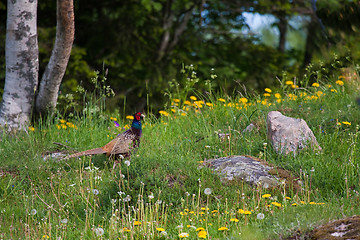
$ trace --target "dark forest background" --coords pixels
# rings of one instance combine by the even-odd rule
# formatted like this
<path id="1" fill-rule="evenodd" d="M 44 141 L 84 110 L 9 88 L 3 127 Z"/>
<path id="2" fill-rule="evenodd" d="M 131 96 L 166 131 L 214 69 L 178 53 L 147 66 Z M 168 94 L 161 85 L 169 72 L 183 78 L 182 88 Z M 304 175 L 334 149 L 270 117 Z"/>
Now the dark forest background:
<path id="1" fill-rule="evenodd" d="M 122 110 L 125 104 L 127 112 L 144 109 L 148 103 L 152 109 L 156 110 L 162 107 L 167 97 L 165 93 L 170 81 L 176 80 L 180 87 L 187 81 L 181 72 L 184 66 L 193 64 L 199 82 L 196 89 L 202 94 L 207 90 L 205 84 L 211 82 L 213 90 L 231 94 L 237 91 L 254 91 L 278 84 L 277 77 L 281 78 L 285 71 L 288 78 L 301 77 L 309 65 L 318 72 L 347 67 L 358 63 L 360 58 L 360 1 L 339 0 L 305 1 L 300 0 L 256 1 L 234 0 L 193 0 L 75 0 L 75 39 L 70 60 L 61 88 L 61 96 L 73 92 L 76 101 L 82 98 L 75 93 L 78 85 L 90 90 L 94 87 L 90 80 L 98 70 L 100 77 L 106 74 L 107 82 L 117 94 L 108 104 L 108 110 Z M 55 36 L 56 18 L 56 1 L 40 1 L 38 5 L 38 33 L 40 53 L 40 77 L 50 57 Z M 6 0 L 0 0 L 0 92 L 1 96 L 5 80 Z M 247 16 L 253 16 L 256 20 L 261 22 L 256 30 L 249 22 Z"/>

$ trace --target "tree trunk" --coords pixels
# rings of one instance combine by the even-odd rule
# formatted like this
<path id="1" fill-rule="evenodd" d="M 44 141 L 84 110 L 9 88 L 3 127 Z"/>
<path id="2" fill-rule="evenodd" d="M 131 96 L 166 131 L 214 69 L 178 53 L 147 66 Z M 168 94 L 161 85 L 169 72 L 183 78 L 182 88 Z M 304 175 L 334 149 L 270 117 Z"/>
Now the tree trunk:
<path id="1" fill-rule="evenodd" d="M 0 106 L 0 124 L 10 129 L 15 128 L 24 128 L 30 120 L 35 93 L 38 82 L 38 70 L 39 66 L 38 59 L 37 21 L 37 0 L 16 0 L 18 1 L 7 0 L 7 25 L 5 49 L 6 69 L 3 99 Z"/>
<path id="2" fill-rule="evenodd" d="M 75 29 L 74 22 L 74 15 L 73 0 L 57 0 L 57 18 L 56 37 L 54 47 L 48 64 L 43 75 L 40 83 L 39 90 L 36 100 L 36 111 L 44 115 L 49 110 L 51 111 L 55 109 L 57 101 L 59 88 L 63 77 L 65 73 L 68 62 L 71 52 L 74 36 Z"/>
<path id="3" fill-rule="evenodd" d="M 278 50 L 282 53 L 286 52 L 285 51 L 286 43 L 286 39 L 287 27 L 288 23 L 285 15 L 279 15 L 278 17 L 279 21 L 278 25 L 279 31 L 279 41 Z"/>

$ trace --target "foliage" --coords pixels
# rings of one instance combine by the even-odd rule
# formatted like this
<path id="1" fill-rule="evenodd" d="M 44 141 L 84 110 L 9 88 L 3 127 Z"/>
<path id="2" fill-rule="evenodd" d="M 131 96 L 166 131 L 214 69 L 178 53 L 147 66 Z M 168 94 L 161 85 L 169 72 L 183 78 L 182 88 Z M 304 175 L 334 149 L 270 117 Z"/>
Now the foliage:
<path id="1" fill-rule="evenodd" d="M 1 153 L 0 202 L 1 238 L 24 238 L 33 239 L 48 238 L 79 239 L 117 238 L 132 239 L 159 239 L 188 237 L 192 239 L 211 238 L 237 238 L 240 233 L 243 238 L 256 239 L 274 238 L 280 235 L 286 237 L 289 231 L 308 230 L 314 226 L 345 215 L 359 214 L 359 145 L 360 136 L 357 122 L 360 112 L 354 100 L 354 89 L 358 89 L 358 68 L 354 74 L 321 75 L 309 70 L 308 75 L 318 77 L 301 83 L 284 75 L 280 80 L 279 87 L 265 88 L 260 95 L 242 94 L 229 96 L 225 94 L 219 95 L 214 92 L 207 95 L 198 94 L 197 85 L 179 80 L 188 91 L 184 92 L 169 90 L 169 106 L 161 111 L 159 119 L 149 112 L 143 127 L 143 137 L 139 150 L 131 157 L 131 161 L 124 160 L 113 170 L 112 161 L 103 156 L 86 157 L 64 161 L 43 157 L 59 151 L 71 152 L 101 146 L 129 126 L 130 120 L 123 115 L 106 115 L 104 109 L 91 111 L 102 104 L 104 93 L 101 86 L 98 92 L 88 93 L 86 114 L 74 114 L 65 119 L 60 115 L 45 119 L 32 127 L 25 133 L 19 133 L 13 136 L 3 135 L 0 144 Z M 261 186 L 249 186 L 240 182 L 222 182 L 204 163 L 207 159 L 238 154 L 258 157 L 290 171 L 302 181 L 304 187 L 298 192 L 289 190 L 283 187 L 268 189 Z M 320 153 L 306 150 L 295 156 L 278 156 L 267 141 L 265 122 L 267 111 L 279 110 L 290 116 L 305 119 L 324 150 Z M 195 80 L 193 65 L 184 67 L 184 74 Z M 241 133 L 251 121 L 259 128 L 250 133 Z M 223 141 L 218 138 L 218 133 L 230 133 L 230 138 Z M 103 83 L 101 76 L 93 79 L 96 87 Z M 113 125 L 116 120 L 121 126 Z"/>

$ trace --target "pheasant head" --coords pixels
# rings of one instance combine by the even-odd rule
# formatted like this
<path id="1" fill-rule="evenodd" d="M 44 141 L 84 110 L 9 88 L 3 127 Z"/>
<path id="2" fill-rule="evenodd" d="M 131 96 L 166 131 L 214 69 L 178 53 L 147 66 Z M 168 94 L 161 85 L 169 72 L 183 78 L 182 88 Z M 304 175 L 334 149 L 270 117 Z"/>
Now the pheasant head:
<path id="1" fill-rule="evenodd" d="M 138 112 L 134 114 L 133 117 L 134 117 L 131 127 L 132 129 L 136 129 L 140 130 L 142 129 L 141 120 L 143 120 L 145 116 L 145 115 L 140 112 Z"/>

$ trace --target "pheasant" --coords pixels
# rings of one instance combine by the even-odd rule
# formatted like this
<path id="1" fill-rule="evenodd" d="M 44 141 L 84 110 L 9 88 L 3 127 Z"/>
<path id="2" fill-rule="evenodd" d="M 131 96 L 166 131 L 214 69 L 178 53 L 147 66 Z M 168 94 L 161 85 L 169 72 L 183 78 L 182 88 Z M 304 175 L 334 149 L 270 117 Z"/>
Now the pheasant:
<path id="1" fill-rule="evenodd" d="M 141 135 L 142 135 L 142 128 L 141 121 L 145 116 L 141 112 L 137 112 L 139 113 L 133 114 L 134 118 L 130 129 L 120 134 L 115 138 L 104 146 L 99 148 L 96 148 L 76 153 L 65 157 L 64 159 L 66 159 L 89 155 L 106 154 L 107 157 L 111 157 L 120 155 L 121 158 L 129 157 L 132 150 L 133 150 L 139 147 Z"/>

